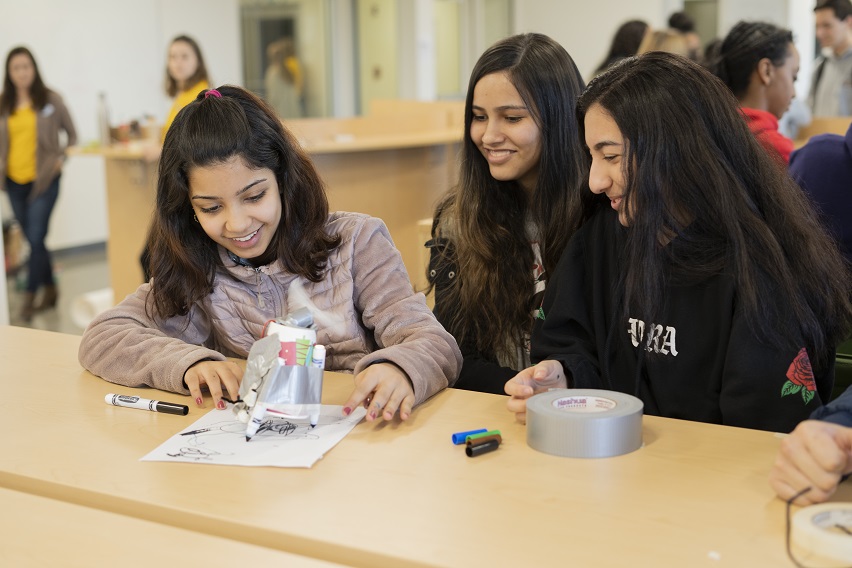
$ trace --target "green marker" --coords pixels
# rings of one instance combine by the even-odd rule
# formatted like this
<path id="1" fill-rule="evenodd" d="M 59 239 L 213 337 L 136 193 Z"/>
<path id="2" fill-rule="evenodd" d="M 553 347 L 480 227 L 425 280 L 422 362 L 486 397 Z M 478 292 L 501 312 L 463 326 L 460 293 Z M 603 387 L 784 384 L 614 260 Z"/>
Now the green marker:
<path id="1" fill-rule="evenodd" d="M 475 440 L 486 437 L 495 436 L 501 436 L 500 430 L 491 430 L 481 433 L 467 436 L 465 441 L 468 443 Z"/>

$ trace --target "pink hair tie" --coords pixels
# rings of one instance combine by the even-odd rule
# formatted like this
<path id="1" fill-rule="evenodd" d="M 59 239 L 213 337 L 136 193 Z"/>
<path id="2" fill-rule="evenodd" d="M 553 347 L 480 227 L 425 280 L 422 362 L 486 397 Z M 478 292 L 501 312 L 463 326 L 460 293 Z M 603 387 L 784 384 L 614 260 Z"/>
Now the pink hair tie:
<path id="1" fill-rule="evenodd" d="M 214 89 L 210 89 L 205 92 L 204 99 L 205 97 L 205 99 L 211 96 L 215 97 L 216 98 L 222 98 L 221 94 L 218 90 Z"/>

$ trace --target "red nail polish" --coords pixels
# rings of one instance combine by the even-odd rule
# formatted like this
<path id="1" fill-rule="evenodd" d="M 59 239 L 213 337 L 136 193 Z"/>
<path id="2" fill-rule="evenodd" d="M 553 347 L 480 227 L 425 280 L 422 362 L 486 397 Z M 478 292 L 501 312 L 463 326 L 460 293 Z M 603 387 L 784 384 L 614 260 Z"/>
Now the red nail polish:
<path id="1" fill-rule="evenodd" d="M 343 413 L 346 417 L 347 416 L 351 414 L 351 408 L 349 407 L 344 407 L 343 409 Z"/>
<path id="2" fill-rule="evenodd" d="M 203 401 L 201 397 L 197 397 L 195 400 L 197 406 L 202 406 L 203 402 Z"/>
<path id="3" fill-rule="evenodd" d="M 371 411 L 370 414 L 370 418 L 373 420 L 375 420 L 377 416 L 377 415 L 376 411 Z"/>
<path id="4" fill-rule="evenodd" d="M 217 404 L 217 408 L 221 410 L 225 409 L 226 407 L 226 403 L 224 402 L 225 401 L 220 399 Z"/>

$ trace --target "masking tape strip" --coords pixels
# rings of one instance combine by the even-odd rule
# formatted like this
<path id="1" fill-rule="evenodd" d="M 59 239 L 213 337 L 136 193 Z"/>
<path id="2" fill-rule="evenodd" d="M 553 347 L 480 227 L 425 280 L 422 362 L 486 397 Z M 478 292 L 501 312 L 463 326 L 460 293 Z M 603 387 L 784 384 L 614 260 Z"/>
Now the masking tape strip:
<path id="1" fill-rule="evenodd" d="M 848 530 L 852 530 L 852 503 L 825 503 L 802 508 L 793 515 L 792 522 L 792 541 L 798 547 L 826 561 L 838 562 L 838 566 L 847 566 L 852 560 L 852 537 L 836 526 L 840 525 Z"/>
<path id="2" fill-rule="evenodd" d="M 641 400 L 621 392 L 590 389 L 558 389 L 534 395 L 527 402 L 527 443 L 532 448 L 545 453 L 564 457 L 595 458 L 616 456 L 634 451 L 642 445 L 642 417 L 644 405 Z"/>

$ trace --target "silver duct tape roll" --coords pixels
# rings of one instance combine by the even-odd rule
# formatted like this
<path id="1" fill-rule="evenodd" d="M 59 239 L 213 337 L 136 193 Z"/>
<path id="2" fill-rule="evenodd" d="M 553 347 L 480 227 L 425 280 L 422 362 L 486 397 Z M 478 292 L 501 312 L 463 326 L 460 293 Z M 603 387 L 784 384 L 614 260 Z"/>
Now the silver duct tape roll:
<path id="1" fill-rule="evenodd" d="M 807 565 L 812 564 L 827 568 L 849 566 L 852 561 L 852 536 L 843 531 L 852 527 L 852 503 L 837 502 L 808 506 L 796 512 L 792 519 L 792 541 L 797 548 L 798 560 Z"/>
<path id="2" fill-rule="evenodd" d="M 642 445 L 642 417 L 644 405 L 641 400 L 621 392 L 590 389 L 558 389 L 534 395 L 527 402 L 527 442 L 530 447 L 542 452 L 563 457 L 596 458 L 616 456 L 634 451 Z"/>

